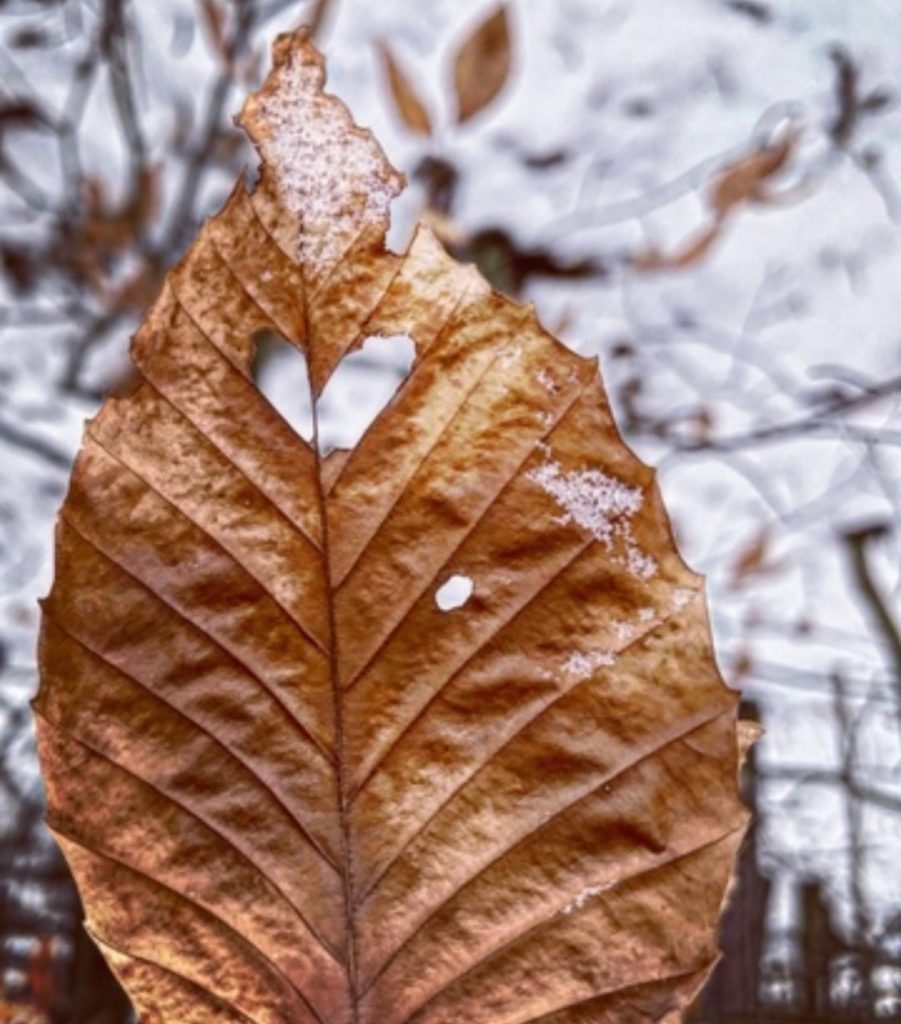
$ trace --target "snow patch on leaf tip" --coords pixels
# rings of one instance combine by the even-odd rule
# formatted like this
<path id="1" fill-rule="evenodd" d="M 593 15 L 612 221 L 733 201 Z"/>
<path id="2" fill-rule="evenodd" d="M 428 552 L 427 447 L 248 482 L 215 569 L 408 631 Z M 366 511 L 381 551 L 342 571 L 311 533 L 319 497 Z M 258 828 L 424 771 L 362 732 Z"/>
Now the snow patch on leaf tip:
<path id="1" fill-rule="evenodd" d="M 324 71 L 321 57 L 310 47 L 292 51 L 274 74 L 274 88 L 266 88 L 250 102 L 249 115 L 244 119 L 260 150 L 266 168 L 273 175 L 280 201 L 297 218 L 301 229 L 298 258 L 321 269 L 336 264 L 352 241 L 368 227 L 387 226 L 389 205 L 404 187 L 404 177 L 391 167 L 374 136 L 356 125 L 342 101 L 323 92 Z"/>

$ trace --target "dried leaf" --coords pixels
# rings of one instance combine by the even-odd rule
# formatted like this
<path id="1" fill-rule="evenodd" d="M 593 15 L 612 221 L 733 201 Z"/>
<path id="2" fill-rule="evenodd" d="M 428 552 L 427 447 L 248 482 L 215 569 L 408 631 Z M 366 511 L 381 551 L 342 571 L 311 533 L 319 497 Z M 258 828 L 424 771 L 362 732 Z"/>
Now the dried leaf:
<path id="1" fill-rule="evenodd" d="M 761 570 L 765 563 L 770 548 L 770 536 L 768 528 L 763 528 L 740 553 L 736 560 L 732 570 L 732 585 L 740 584 Z"/>
<path id="2" fill-rule="evenodd" d="M 725 168 L 714 181 L 710 197 L 712 220 L 671 253 L 663 253 L 656 248 L 650 248 L 640 251 L 631 260 L 632 266 L 638 271 L 680 270 L 696 265 L 709 253 L 715 243 L 721 238 L 729 218 L 748 203 L 773 203 L 776 197 L 767 190 L 766 185 L 783 170 L 793 154 L 798 135 L 793 131 L 787 131 L 780 139 L 762 145 Z"/>
<path id="3" fill-rule="evenodd" d="M 492 293 L 474 271 L 454 264 L 424 227 L 401 257 L 384 249 L 388 205 L 402 185 L 376 143 L 323 88 L 323 61 L 304 33 L 276 41 L 275 70 L 241 115 L 264 160 L 254 192 L 240 185 L 169 278 L 132 345 L 144 381 L 130 397 L 109 400 L 89 426 L 58 526 L 55 586 L 44 604 L 37 720 L 50 823 L 77 877 L 91 931 L 147 1022 L 259 1024 L 544 1024 L 675 1019 L 716 960 L 715 925 L 747 816 L 737 793 L 736 695 L 723 685 L 714 661 L 700 584 L 676 553 L 652 473 L 622 445 L 593 362 L 571 353 L 542 329 L 533 312 Z M 412 337 L 418 352 L 411 374 L 354 450 L 323 458 L 282 420 L 251 382 L 252 338 L 260 329 L 281 335 L 305 355 L 316 396 L 344 356 L 372 335 Z"/>
<path id="4" fill-rule="evenodd" d="M 512 66 L 511 42 L 507 9 L 502 4 L 483 22 L 479 25 L 458 50 L 454 64 L 454 85 L 458 108 L 458 121 L 462 123 L 481 111 L 493 101 L 505 85 Z"/>
<path id="5" fill-rule="evenodd" d="M 386 42 L 382 41 L 379 45 L 379 50 L 395 108 L 401 119 L 411 131 L 429 137 L 432 131 L 430 118 L 427 109 Z"/>
<path id="6" fill-rule="evenodd" d="M 781 568 L 780 562 L 772 558 L 772 540 L 771 533 L 768 527 L 763 527 L 756 534 L 738 553 L 732 566 L 731 573 L 731 586 L 735 589 L 740 588 L 756 577 L 773 573 Z"/>
<path id="7" fill-rule="evenodd" d="M 769 198 L 764 186 L 784 168 L 792 156 L 797 140 L 797 134 L 790 130 L 774 141 L 764 144 L 725 168 L 714 183 L 711 196 L 711 205 L 717 219 L 721 220 L 740 206 L 750 202 L 768 202 Z"/>

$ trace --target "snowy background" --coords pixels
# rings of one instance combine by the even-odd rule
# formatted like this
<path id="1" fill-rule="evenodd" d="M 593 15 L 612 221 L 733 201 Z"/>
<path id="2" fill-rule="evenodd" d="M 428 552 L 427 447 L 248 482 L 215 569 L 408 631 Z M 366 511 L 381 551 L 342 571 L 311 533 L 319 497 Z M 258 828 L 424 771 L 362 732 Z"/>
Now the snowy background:
<path id="1" fill-rule="evenodd" d="M 480 0 L 284 2 L 5 0 L 0 5 L 0 626 L 4 668 L 0 699 L 0 836 L 4 905 L 66 916 L 12 880 L 52 855 L 33 814 L 37 784 L 26 704 L 35 687 L 36 600 L 49 588 L 53 521 L 85 420 L 109 391 L 128 384 L 128 336 L 202 217 L 219 207 L 236 175 L 256 161 L 230 123 L 246 89 L 261 80 L 271 37 L 319 11 L 318 39 L 329 57 L 330 86 L 376 134 L 411 186 L 395 204 L 392 241 L 403 246 L 417 217 L 426 215 L 461 256 L 476 260 L 500 287 L 535 303 L 544 323 L 581 353 L 596 354 L 627 441 L 655 466 L 688 563 L 706 575 L 720 659 L 726 677 L 754 702 L 767 732 L 758 752 L 759 866 L 775 884 L 768 920 L 774 958 L 796 920 L 799 883 L 821 880 L 847 937 L 901 952 L 901 524 L 901 3 L 882 0 L 509 0 L 514 68 L 504 91 L 482 114 L 458 126 L 450 83 L 453 53 L 491 7 Z M 351 442 L 390 394 L 401 370 L 367 349 L 329 390 L 326 429 L 331 443 Z M 376 44 L 386 40 L 432 114 L 433 138 L 406 129 L 391 99 Z M 260 366 L 261 385 L 298 426 L 304 418 L 299 360 L 274 346 Z M 729 170 L 782 145 L 786 159 L 717 224 L 717 192 Z M 884 1011 L 897 1010 L 898 975 L 882 977 Z M 695 259 L 686 256 L 707 231 L 712 241 Z"/>

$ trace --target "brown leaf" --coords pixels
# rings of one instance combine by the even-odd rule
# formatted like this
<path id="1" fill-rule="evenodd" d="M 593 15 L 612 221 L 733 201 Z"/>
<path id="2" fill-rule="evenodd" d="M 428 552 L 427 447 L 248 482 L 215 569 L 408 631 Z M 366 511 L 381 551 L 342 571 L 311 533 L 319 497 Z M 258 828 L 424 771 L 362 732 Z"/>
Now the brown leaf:
<path id="1" fill-rule="evenodd" d="M 711 195 L 711 205 L 717 219 L 721 220 L 740 206 L 750 202 L 767 202 L 770 198 L 765 190 L 766 183 L 784 169 L 793 154 L 798 135 L 793 131 L 788 131 L 774 141 L 762 145 L 725 168 L 715 181 Z"/>
<path id="2" fill-rule="evenodd" d="M 784 168 L 792 156 L 798 135 L 793 131 L 788 131 L 779 139 L 762 145 L 724 168 L 714 181 L 710 197 L 712 220 L 671 253 L 663 253 L 655 248 L 644 249 L 632 257 L 631 264 L 637 271 L 681 270 L 695 265 L 708 255 L 715 243 L 722 237 L 725 226 L 732 215 L 749 203 L 772 203 L 775 197 L 766 189 L 766 185 Z"/>
<path id="3" fill-rule="evenodd" d="M 410 130 L 425 136 L 430 136 L 432 131 L 430 118 L 427 109 L 414 88 L 408 77 L 399 64 L 387 42 L 381 41 L 378 46 L 393 102 L 398 115 Z"/>
<path id="4" fill-rule="evenodd" d="M 676 554 L 653 474 L 622 445 L 593 362 L 564 349 L 527 310 L 493 293 L 473 270 L 456 265 L 423 227 L 403 256 L 385 250 L 388 205 L 402 184 L 375 141 L 323 87 L 323 61 L 303 33 L 276 41 L 275 70 L 241 115 L 265 164 L 253 193 L 241 183 L 171 275 L 132 345 L 143 382 L 131 396 L 109 400 L 88 428 L 58 525 L 55 584 L 44 605 L 37 719 L 50 822 L 79 882 L 90 930 L 147 1021 L 157 1024 L 420 1024 L 675 1020 L 717 959 L 715 925 L 746 819 L 737 791 L 736 695 L 724 686 L 715 665 L 700 583 Z M 316 396 L 344 356 L 371 335 L 412 337 L 418 357 L 408 378 L 353 451 L 324 458 L 290 429 L 251 382 L 254 334 L 278 333 L 305 355 Z"/>
<path id="5" fill-rule="evenodd" d="M 481 111 L 494 100 L 506 83 L 512 66 L 511 42 L 507 9 L 501 4 L 490 16 L 477 27 L 458 50 L 454 64 L 454 85 L 458 108 L 458 121 L 462 123 Z"/>
<path id="6" fill-rule="evenodd" d="M 762 575 L 770 574 L 781 568 L 780 563 L 772 558 L 772 540 L 769 528 L 761 528 L 745 547 L 740 550 L 735 559 L 731 572 L 731 585 L 733 589 L 737 589 L 748 584 L 751 580 Z"/>

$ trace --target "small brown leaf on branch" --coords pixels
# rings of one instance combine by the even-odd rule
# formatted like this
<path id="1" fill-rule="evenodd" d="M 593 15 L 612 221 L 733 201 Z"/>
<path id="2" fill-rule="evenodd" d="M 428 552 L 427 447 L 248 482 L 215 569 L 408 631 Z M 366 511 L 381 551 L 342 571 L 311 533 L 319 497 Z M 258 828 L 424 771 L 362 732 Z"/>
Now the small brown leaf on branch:
<path id="1" fill-rule="evenodd" d="M 716 924 L 747 818 L 738 794 L 737 695 L 724 685 L 715 663 L 700 581 L 678 557 L 653 473 L 622 444 L 594 362 L 565 349 L 526 309 L 493 292 L 473 269 L 457 265 L 423 226 L 403 255 L 385 248 L 389 206 L 403 184 L 375 140 L 324 87 L 324 62 L 305 31 L 276 40 L 274 69 L 241 116 L 263 159 L 253 191 L 241 182 L 171 274 L 131 346 L 141 381 L 131 395 L 110 399 L 88 427 L 58 523 L 54 587 L 43 605 L 40 688 L 35 709 L 50 822 L 78 881 L 90 931 L 144 1018 L 157 1024 L 479 1024 L 677 1019 L 717 961 Z M 315 400 L 343 359 L 372 336 L 412 339 L 417 357 L 407 378 L 352 451 L 321 452 L 317 405 L 313 444 L 296 435 L 252 382 L 254 338 L 262 332 L 284 338 L 306 362 Z"/>
<path id="2" fill-rule="evenodd" d="M 382 41 L 377 44 L 395 108 L 401 119 L 411 131 L 429 137 L 432 131 L 430 118 L 427 109 L 414 88 L 410 80 L 398 62 L 387 42 Z"/>
<path id="3" fill-rule="evenodd" d="M 661 252 L 656 246 L 639 251 L 631 260 L 632 266 L 638 271 L 681 270 L 695 265 L 705 258 L 723 234 L 730 220 L 740 209 L 752 203 L 767 204 L 778 201 L 776 195 L 767 189 L 768 183 L 782 171 L 790 160 L 797 142 L 797 133 L 790 130 L 774 141 L 761 145 L 724 168 L 715 179 L 710 192 L 709 203 L 712 215 L 709 222 L 671 252 Z"/>
<path id="4" fill-rule="evenodd" d="M 741 205 L 753 202 L 766 203 L 770 198 L 764 186 L 785 167 L 792 155 L 797 141 L 797 134 L 790 130 L 774 141 L 762 145 L 724 169 L 715 181 L 711 196 L 711 206 L 717 219 L 721 220 Z"/>
<path id="5" fill-rule="evenodd" d="M 505 6 L 501 5 L 473 31 L 457 52 L 454 67 L 454 84 L 458 108 L 458 122 L 465 122 L 488 106 L 496 97 L 507 82 L 512 64 L 511 40 L 508 14 Z"/>

